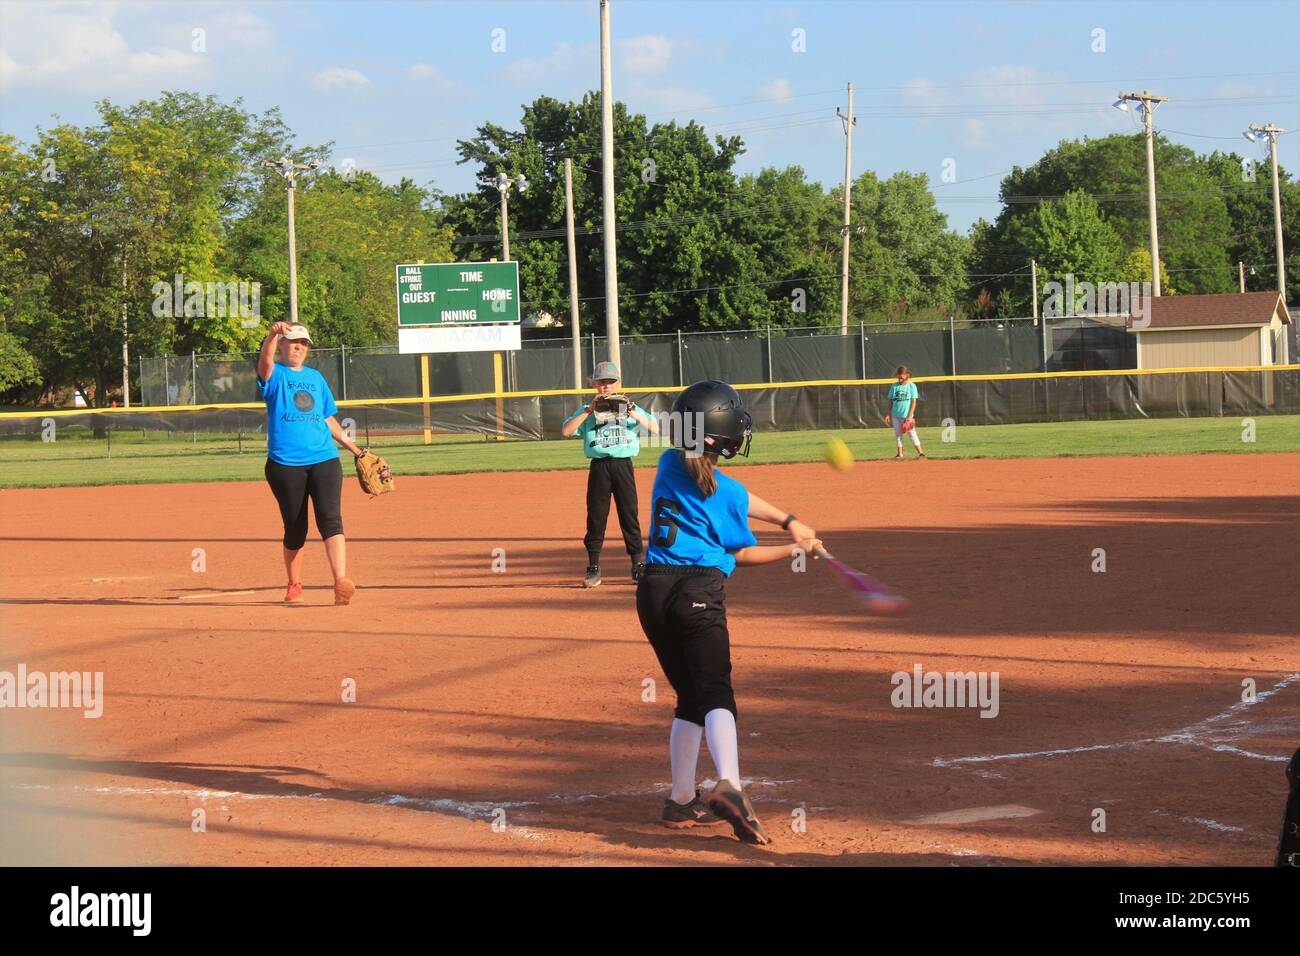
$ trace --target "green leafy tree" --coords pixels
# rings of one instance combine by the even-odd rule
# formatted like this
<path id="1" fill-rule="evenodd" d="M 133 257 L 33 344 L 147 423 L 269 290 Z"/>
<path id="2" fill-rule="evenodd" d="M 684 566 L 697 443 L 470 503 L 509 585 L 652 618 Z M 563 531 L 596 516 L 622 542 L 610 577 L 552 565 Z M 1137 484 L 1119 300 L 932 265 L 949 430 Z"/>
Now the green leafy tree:
<path id="1" fill-rule="evenodd" d="M 1202 167 L 1223 192 L 1230 225 L 1226 248 L 1227 257 L 1234 272 L 1238 261 L 1246 266 L 1246 287 L 1249 292 L 1277 289 L 1275 233 L 1271 167 L 1268 160 L 1217 151 L 1200 160 Z M 1289 304 L 1300 300 L 1300 182 L 1295 182 L 1285 167 L 1279 167 L 1279 179 L 1282 213 L 1283 248 L 1287 253 L 1286 270 Z"/>
<path id="2" fill-rule="evenodd" d="M 1146 198 L 1145 142 L 1143 135 L 1118 134 L 1102 138 L 1062 142 L 1029 168 L 1015 167 L 1001 185 L 1002 210 L 995 223 L 977 237 L 973 271 L 992 274 L 1023 268 L 1031 258 L 1045 259 L 1042 250 L 1026 242 L 1038 234 L 1021 226 L 1039 205 L 1077 190 L 1097 199 L 1099 214 L 1120 238 L 1125 250 L 1149 244 Z M 1156 136 L 1155 163 L 1162 262 L 1168 262 L 1168 274 L 1185 292 L 1220 292 L 1235 289 L 1233 270 L 1227 251 L 1231 229 L 1226 198 L 1236 191 L 1215 180 L 1191 150 Z M 992 291 L 1008 287 L 1017 301 L 1027 300 L 1028 291 L 1020 277 L 1005 277 L 987 282 Z M 1114 273 L 1092 281 L 1119 281 Z"/>

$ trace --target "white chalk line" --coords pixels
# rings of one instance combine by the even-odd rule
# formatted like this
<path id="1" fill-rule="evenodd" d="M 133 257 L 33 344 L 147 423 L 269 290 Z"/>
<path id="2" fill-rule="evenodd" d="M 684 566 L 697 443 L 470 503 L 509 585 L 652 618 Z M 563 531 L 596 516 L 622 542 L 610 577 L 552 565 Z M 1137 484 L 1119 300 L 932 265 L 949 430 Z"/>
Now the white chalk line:
<path id="1" fill-rule="evenodd" d="M 239 791 L 201 788 L 62 785 L 12 783 L 3 785 L 6 789 L 74 792 L 120 796 L 178 796 L 204 801 L 220 799 L 261 800 L 333 800 L 338 799 L 325 791 L 295 794 L 258 794 Z M 454 813 L 471 820 L 492 819 L 498 811 L 542 806 L 546 801 L 464 801 L 445 798 L 416 797 L 399 794 L 385 794 L 359 803 L 369 805 L 401 807 L 445 813 Z M 607 793 L 553 794 L 546 800 L 562 803 L 583 802 L 665 794 L 671 789 L 671 784 L 661 783 L 647 789 L 632 789 Z M 765 778 L 742 778 L 742 787 L 772 787 L 799 782 L 795 780 L 772 780 Z M 533 839 L 543 839 L 540 835 L 525 828 L 510 826 L 508 829 Z M 716 783 L 706 778 L 700 786 L 706 793 Z"/>
<path id="2" fill-rule="evenodd" d="M 1128 741 L 1018 753 L 967 756 L 950 758 L 935 757 L 930 765 L 937 768 L 949 768 L 965 764 L 1040 758 L 1137 747 L 1142 745 L 1167 743 L 1203 747 L 1213 751 L 1231 753 L 1246 757 L 1273 762 L 1286 762 L 1290 756 L 1261 754 L 1234 746 L 1229 741 L 1239 738 L 1257 728 L 1245 720 L 1234 725 L 1241 730 L 1234 736 L 1227 735 L 1224 728 L 1217 728 L 1213 725 L 1256 706 L 1293 684 L 1300 682 L 1300 673 L 1287 676 L 1267 690 L 1259 692 L 1251 699 L 1240 701 L 1218 714 L 1203 719 L 1169 734 Z M 1227 739 L 1213 739 L 1216 733 Z"/>

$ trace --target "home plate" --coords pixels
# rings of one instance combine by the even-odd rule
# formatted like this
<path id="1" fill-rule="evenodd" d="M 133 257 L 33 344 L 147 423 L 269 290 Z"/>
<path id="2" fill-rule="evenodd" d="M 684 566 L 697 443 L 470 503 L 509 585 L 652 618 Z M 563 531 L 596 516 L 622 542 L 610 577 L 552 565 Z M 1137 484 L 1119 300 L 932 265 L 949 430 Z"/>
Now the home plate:
<path id="1" fill-rule="evenodd" d="M 1041 811 L 1021 805 L 1010 804 L 1006 805 L 986 806 L 945 812 L 922 817 L 904 822 L 911 825 L 928 824 L 947 824 L 981 822 L 991 820 L 1028 817 L 1039 814 Z"/>
<path id="2" fill-rule="evenodd" d="M 215 598 L 223 597 L 252 595 L 258 593 L 256 590 L 245 590 L 241 591 L 233 591 L 195 594 L 178 596 L 176 599 L 181 601 L 188 600 Z"/>

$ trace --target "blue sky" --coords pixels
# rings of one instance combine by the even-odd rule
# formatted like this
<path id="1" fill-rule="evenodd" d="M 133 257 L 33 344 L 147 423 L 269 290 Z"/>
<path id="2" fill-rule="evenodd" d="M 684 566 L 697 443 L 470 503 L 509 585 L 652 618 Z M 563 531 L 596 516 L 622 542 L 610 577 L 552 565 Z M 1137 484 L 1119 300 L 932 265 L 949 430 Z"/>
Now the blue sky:
<path id="1" fill-rule="evenodd" d="M 1204 152 L 1217 148 L 1266 158 L 1266 149 L 1239 136 L 1252 121 L 1300 130 L 1300 5 L 1293 2 L 810 2 L 613 0 L 614 95 L 654 121 L 697 119 L 716 132 L 741 135 L 748 145 L 740 170 L 798 163 L 815 180 L 832 185 L 842 180 L 844 139 L 834 109 L 845 106 L 845 83 L 855 86 L 854 170 L 927 172 L 951 226 L 963 231 L 977 218 L 997 215 L 997 182 L 1014 165 L 1028 165 L 1060 140 L 1137 129 L 1141 120 L 1109 107 L 1118 90 L 1148 89 L 1171 98 L 1156 114 L 1156 124 L 1172 139 Z M 455 141 L 485 121 L 514 126 L 523 104 L 542 94 L 573 100 L 599 85 L 597 0 L 449 3 L 387 2 L 5 2 L 0 3 L 0 130 L 28 141 L 54 115 L 78 124 L 94 123 L 98 97 L 126 103 L 172 88 L 210 93 L 260 111 L 277 104 L 303 143 L 335 141 L 334 162 L 349 159 L 389 181 L 405 176 L 452 193 L 471 187 L 472 170 L 455 164 Z M 1282 165 L 1300 171 L 1299 132 L 1278 141 Z M 803 31 L 805 50 L 796 52 L 795 30 Z M 197 29 L 206 49 L 195 51 Z M 957 181 L 941 182 L 946 167 Z"/>

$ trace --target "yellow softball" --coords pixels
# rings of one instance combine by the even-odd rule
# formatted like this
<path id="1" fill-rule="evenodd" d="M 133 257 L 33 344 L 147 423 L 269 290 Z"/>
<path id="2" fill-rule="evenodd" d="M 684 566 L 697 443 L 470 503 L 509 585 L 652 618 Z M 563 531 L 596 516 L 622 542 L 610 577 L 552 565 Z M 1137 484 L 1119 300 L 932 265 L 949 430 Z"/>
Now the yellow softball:
<path id="1" fill-rule="evenodd" d="M 832 438 L 827 442 L 824 452 L 825 461 L 834 469 L 842 472 L 850 471 L 854 464 L 854 456 L 845 442 L 838 438 Z"/>

